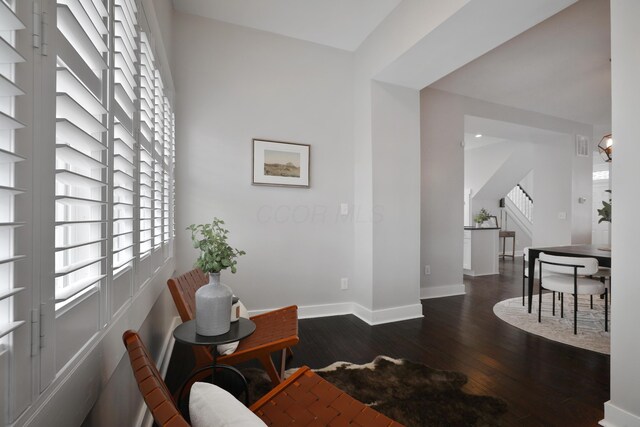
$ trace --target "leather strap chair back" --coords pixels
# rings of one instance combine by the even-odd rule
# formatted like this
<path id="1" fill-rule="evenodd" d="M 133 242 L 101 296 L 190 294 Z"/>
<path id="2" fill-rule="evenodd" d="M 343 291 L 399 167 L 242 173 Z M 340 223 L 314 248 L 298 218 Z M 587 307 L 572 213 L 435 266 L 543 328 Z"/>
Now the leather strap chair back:
<path id="1" fill-rule="evenodd" d="M 171 395 L 155 365 L 148 353 L 138 334 L 134 331 L 128 330 L 123 335 L 123 341 L 128 353 L 133 372 L 140 391 L 147 405 L 151 412 L 156 423 L 162 427 L 188 427 L 189 425 L 180 413 Z"/>

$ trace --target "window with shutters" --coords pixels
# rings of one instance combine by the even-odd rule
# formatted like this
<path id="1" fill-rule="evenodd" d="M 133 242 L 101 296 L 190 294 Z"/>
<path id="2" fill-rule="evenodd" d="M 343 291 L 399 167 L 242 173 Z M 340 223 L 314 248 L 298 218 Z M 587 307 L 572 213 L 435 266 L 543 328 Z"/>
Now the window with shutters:
<path id="1" fill-rule="evenodd" d="M 164 191 L 164 135 L 165 131 L 164 124 L 164 113 L 165 109 L 164 98 L 164 89 L 162 79 L 158 70 L 155 70 L 155 93 L 154 102 L 155 106 L 154 135 L 154 167 L 153 218 L 153 244 L 154 250 L 160 249 L 162 242 L 163 203 Z"/>
<path id="2" fill-rule="evenodd" d="M 171 119 L 172 115 L 168 98 L 164 97 L 163 100 L 164 105 L 163 126 L 163 193 L 162 214 L 163 218 L 162 223 L 162 240 L 166 245 L 170 239 L 170 207 L 171 193 L 170 182 L 171 172 L 170 168 L 172 156 L 171 155 L 171 146 L 172 132 Z"/>
<path id="3" fill-rule="evenodd" d="M 136 202 L 136 163 L 135 118 L 137 111 L 138 90 L 137 77 L 138 55 L 137 28 L 137 8 L 134 0 L 116 0 L 114 10 L 114 51 L 114 95 L 113 172 L 113 263 L 114 276 L 132 265 L 134 258 L 134 222 Z"/>
<path id="4" fill-rule="evenodd" d="M 14 264 L 25 258 L 23 254 L 17 253 L 14 245 L 16 229 L 25 225 L 17 219 L 14 211 L 15 199 L 23 194 L 24 190 L 18 187 L 16 182 L 15 171 L 16 164 L 26 159 L 17 152 L 14 135 L 16 130 L 25 127 L 15 116 L 15 98 L 25 94 L 23 90 L 15 84 L 15 64 L 26 61 L 14 47 L 15 32 L 25 29 L 24 24 L 18 19 L 13 10 L 8 4 L 0 1 L 0 317 L 0 352 L 9 345 L 9 333 L 26 323 L 23 319 L 15 319 L 12 314 L 12 297 L 25 289 L 18 284 L 14 272 Z"/>
<path id="5" fill-rule="evenodd" d="M 74 375 L 87 353 L 101 347 L 95 344 L 110 332 L 108 326 L 140 298 L 145 299 L 159 286 L 156 273 L 169 274 L 167 258 L 173 255 L 173 170 L 175 148 L 170 79 L 159 70 L 169 70 L 163 56 L 157 54 L 141 0 L 0 0 L 0 388 L 0 425 L 26 420 Z M 118 352 L 109 347 L 103 354 L 110 357 Z M 152 283 L 144 295 L 142 283 Z"/>
<path id="6" fill-rule="evenodd" d="M 107 11 L 102 1 L 58 0 L 57 14 L 58 42 L 56 81 L 56 168 L 55 299 L 60 307 L 91 288 L 98 288 L 106 276 L 106 259 L 107 159 L 107 86 L 108 30 L 106 25 Z"/>
<path id="7" fill-rule="evenodd" d="M 31 85 L 30 74 L 24 72 L 26 67 L 32 67 L 25 44 L 30 38 L 24 22 L 25 14 L 18 15 L 17 2 L 2 0 L 0 4 L 0 387 L 8 392 L 10 399 L 0 398 L 0 424 L 13 421 L 28 403 L 30 389 L 26 384 L 30 379 L 28 360 L 30 355 L 29 328 L 29 311 L 24 302 L 29 300 L 29 287 L 31 283 L 30 229 L 32 224 L 29 214 L 31 210 L 31 172 L 30 168 L 31 140 L 28 127 L 30 120 L 24 109 L 28 101 L 28 89 Z"/>
<path id="8" fill-rule="evenodd" d="M 140 121 L 139 144 L 139 209 L 139 258 L 144 258 L 150 254 L 153 246 L 154 179 L 155 169 L 153 144 L 155 115 L 154 109 L 155 99 L 155 86 L 154 59 L 148 36 L 145 32 L 140 32 Z"/>

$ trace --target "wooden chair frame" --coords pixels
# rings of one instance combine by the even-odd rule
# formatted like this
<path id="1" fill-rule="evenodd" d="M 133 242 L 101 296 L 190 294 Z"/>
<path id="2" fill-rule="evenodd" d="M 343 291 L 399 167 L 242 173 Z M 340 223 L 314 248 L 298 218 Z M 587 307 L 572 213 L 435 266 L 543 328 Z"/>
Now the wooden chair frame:
<path id="1" fill-rule="evenodd" d="M 401 427 L 403 426 L 351 397 L 320 377 L 306 366 L 301 368 L 285 381 L 281 383 L 252 405 L 250 409 L 269 426 L 284 425 L 349 425 L 355 427 Z M 189 427 L 187 420 L 179 410 L 175 402 L 138 334 L 130 330 L 123 333 L 123 341 L 128 353 L 133 372 L 140 391 L 156 423 L 161 427 Z"/>
<path id="2" fill-rule="evenodd" d="M 262 365 L 269 376 L 274 386 L 280 383 L 283 375 L 287 358 L 292 356 L 291 347 L 299 343 L 298 328 L 297 306 L 289 306 L 251 317 L 252 321 L 256 324 L 256 331 L 250 336 L 240 341 L 238 348 L 233 354 L 217 356 L 217 363 L 222 364 L 233 365 L 250 360 L 257 359 Z M 194 269 L 180 276 L 169 279 L 167 283 L 176 306 L 183 322 L 195 319 L 195 293 L 198 288 L 208 283 L 208 277 L 199 269 Z M 191 346 L 197 363 L 194 371 L 213 364 L 213 356 L 210 349 L 205 346 Z M 278 371 L 276 369 L 270 354 L 281 351 L 281 363 Z"/>

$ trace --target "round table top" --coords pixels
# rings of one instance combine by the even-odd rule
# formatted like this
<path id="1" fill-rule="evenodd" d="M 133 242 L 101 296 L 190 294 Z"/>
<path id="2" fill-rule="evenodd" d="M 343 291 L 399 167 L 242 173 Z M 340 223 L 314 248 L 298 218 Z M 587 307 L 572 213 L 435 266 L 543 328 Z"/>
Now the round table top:
<path id="1" fill-rule="evenodd" d="M 173 333 L 175 339 L 182 343 L 192 345 L 220 345 L 240 340 L 250 335 L 255 331 L 256 327 L 255 323 L 249 319 L 241 318 L 236 322 L 231 323 L 230 330 L 224 334 L 213 336 L 209 336 L 201 335 L 196 333 L 196 323 L 195 319 L 183 323 L 176 327 Z"/>

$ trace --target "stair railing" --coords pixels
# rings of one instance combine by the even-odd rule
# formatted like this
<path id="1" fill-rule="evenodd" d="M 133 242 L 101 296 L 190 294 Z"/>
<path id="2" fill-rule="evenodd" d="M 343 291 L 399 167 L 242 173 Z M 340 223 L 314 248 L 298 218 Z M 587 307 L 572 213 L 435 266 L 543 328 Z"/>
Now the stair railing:
<path id="1" fill-rule="evenodd" d="M 528 221 L 533 222 L 533 201 L 531 197 L 518 183 L 508 194 L 507 196 L 509 199 Z"/>

